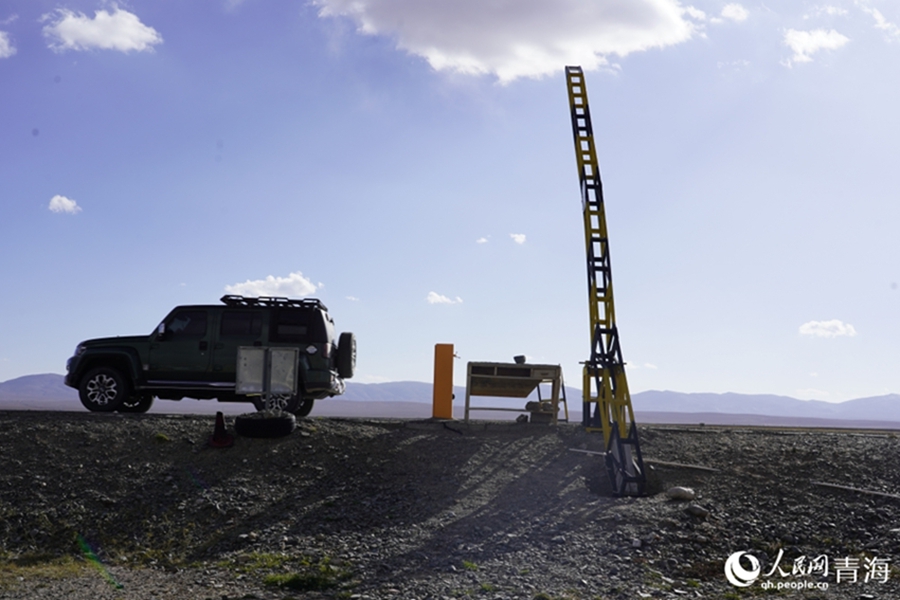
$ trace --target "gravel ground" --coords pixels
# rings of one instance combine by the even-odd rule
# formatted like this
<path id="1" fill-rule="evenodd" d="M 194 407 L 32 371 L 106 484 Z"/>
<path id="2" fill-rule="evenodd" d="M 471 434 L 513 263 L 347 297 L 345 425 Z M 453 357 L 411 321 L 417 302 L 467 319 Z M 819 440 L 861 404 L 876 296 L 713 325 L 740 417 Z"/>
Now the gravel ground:
<path id="1" fill-rule="evenodd" d="M 573 424 L 555 427 L 504 423 L 449 424 L 415 421 L 307 418 L 291 436 L 274 440 L 238 438 L 228 450 L 208 447 L 213 417 L 76 413 L 0 412 L 0 599 L 102 599 L 465 598 L 586 599 L 779 597 L 836 599 L 900 598 L 900 575 L 891 564 L 900 552 L 900 497 L 900 473 L 895 464 L 900 442 L 893 434 L 713 427 L 643 426 L 640 431 L 643 454 L 649 460 L 706 466 L 718 472 L 652 463 L 649 495 L 641 498 L 611 498 L 601 458 L 570 449 L 602 450 L 602 438 Z M 758 578 L 747 588 L 734 587 L 725 577 L 725 559 L 746 550 L 759 561 Z M 683 485 L 697 492 L 694 500 L 671 500 L 665 491 Z M 874 495 L 822 486 L 817 481 L 889 494 Z M 753 559 L 745 556 L 739 564 L 749 570 Z"/>

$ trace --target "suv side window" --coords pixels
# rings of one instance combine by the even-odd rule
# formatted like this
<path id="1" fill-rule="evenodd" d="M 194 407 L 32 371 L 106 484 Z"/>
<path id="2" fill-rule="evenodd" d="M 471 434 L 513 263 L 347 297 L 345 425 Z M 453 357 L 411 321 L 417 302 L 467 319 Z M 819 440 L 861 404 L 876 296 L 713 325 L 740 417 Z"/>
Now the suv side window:
<path id="1" fill-rule="evenodd" d="M 170 339 L 181 339 L 200 338 L 205 337 L 207 329 L 207 312 L 203 310 L 183 310 L 175 313 L 170 319 L 166 325 L 166 329 L 169 333 Z"/>
<path id="2" fill-rule="evenodd" d="M 329 336 L 326 324 L 326 320 L 321 311 L 313 309 L 281 309 L 274 312 L 271 323 L 270 339 L 275 342 L 292 343 L 324 343 L 329 341 Z"/>
<path id="3" fill-rule="evenodd" d="M 221 319 L 220 332 L 220 337 L 257 337 L 261 334 L 262 328 L 262 313 L 254 311 L 224 311 Z"/>
<path id="4" fill-rule="evenodd" d="M 304 342 L 308 340 L 309 326 L 309 318 L 310 312 L 303 310 L 283 310 L 274 311 L 272 320 L 270 338 L 277 342 Z"/>

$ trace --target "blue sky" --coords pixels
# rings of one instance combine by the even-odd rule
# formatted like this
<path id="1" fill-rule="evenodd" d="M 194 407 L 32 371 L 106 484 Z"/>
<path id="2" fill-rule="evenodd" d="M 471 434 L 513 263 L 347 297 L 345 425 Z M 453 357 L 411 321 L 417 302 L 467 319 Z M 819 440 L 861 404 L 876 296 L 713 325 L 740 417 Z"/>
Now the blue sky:
<path id="1" fill-rule="evenodd" d="M 468 360 L 510 360 L 515 354 L 563 366 L 568 382 L 577 387 L 589 342 L 582 222 L 563 66 L 584 66 L 606 198 L 618 324 L 632 392 L 650 389 L 703 392 L 771 393 L 833 401 L 900 391 L 900 181 L 896 175 L 900 149 L 900 6 L 886 0 L 778 3 L 652 0 L 482 0 L 140 1 L 129 2 L 7 0 L 0 7 L 0 379 L 62 371 L 77 342 L 88 337 L 148 333 L 175 304 L 214 303 L 226 292 L 321 297 L 340 329 L 359 336 L 358 381 L 431 380 L 433 344 L 455 343 L 459 385 Z"/>

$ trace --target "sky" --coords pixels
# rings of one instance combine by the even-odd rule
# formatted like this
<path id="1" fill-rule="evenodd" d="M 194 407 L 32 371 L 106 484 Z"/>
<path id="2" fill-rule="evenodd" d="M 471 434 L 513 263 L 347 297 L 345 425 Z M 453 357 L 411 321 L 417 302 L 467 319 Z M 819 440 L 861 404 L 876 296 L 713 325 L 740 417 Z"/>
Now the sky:
<path id="1" fill-rule="evenodd" d="M 225 293 L 321 298 L 342 330 L 358 336 L 357 382 L 432 381 L 434 343 L 455 344 L 455 383 L 464 386 L 466 361 L 508 361 L 522 353 L 533 363 L 561 364 L 568 384 L 577 387 L 590 344 L 581 204 L 563 67 L 583 66 L 605 194 L 617 320 L 630 389 L 777 394 L 829 402 L 900 392 L 900 177 L 900 4 L 883 0 L 777 3 L 655 0 L 135 0 L 3 0 L 0 17 L 0 381 L 37 373 L 64 373 L 66 360 L 83 338 L 149 333 L 175 305 L 214 303 Z"/>

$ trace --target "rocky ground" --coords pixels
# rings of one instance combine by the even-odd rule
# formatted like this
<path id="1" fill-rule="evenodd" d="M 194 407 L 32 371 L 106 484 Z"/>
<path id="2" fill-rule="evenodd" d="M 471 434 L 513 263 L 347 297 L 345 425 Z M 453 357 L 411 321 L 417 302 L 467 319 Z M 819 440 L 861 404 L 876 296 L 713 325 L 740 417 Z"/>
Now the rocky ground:
<path id="1" fill-rule="evenodd" d="M 290 436 L 273 440 L 238 438 L 228 450 L 208 447 L 213 417 L 0 411 L 0 598 L 106 599 L 461 598 L 589 599 L 774 597 L 847 599 L 900 597 L 900 574 L 892 566 L 900 547 L 900 471 L 896 464 L 900 441 L 893 434 L 706 427 L 643 426 L 640 431 L 643 454 L 649 460 L 705 466 L 718 472 L 652 462 L 649 496 L 638 498 L 612 498 L 601 458 L 570 449 L 601 451 L 601 437 L 572 424 L 555 427 L 511 423 L 447 424 L 418 421 L 307 419 Z M 726 558 L 743 550 L 760 562 L 756 579 L 743 589 L 725 578 Z M 682 485 L 697 492 L 693 500 L 671 500 L 664 491 Z M 744 556 L 736 573 L 749 579 L 754 559 Z M 822 486 L 821 482 L 857 488 L 882 495 Z"/>

